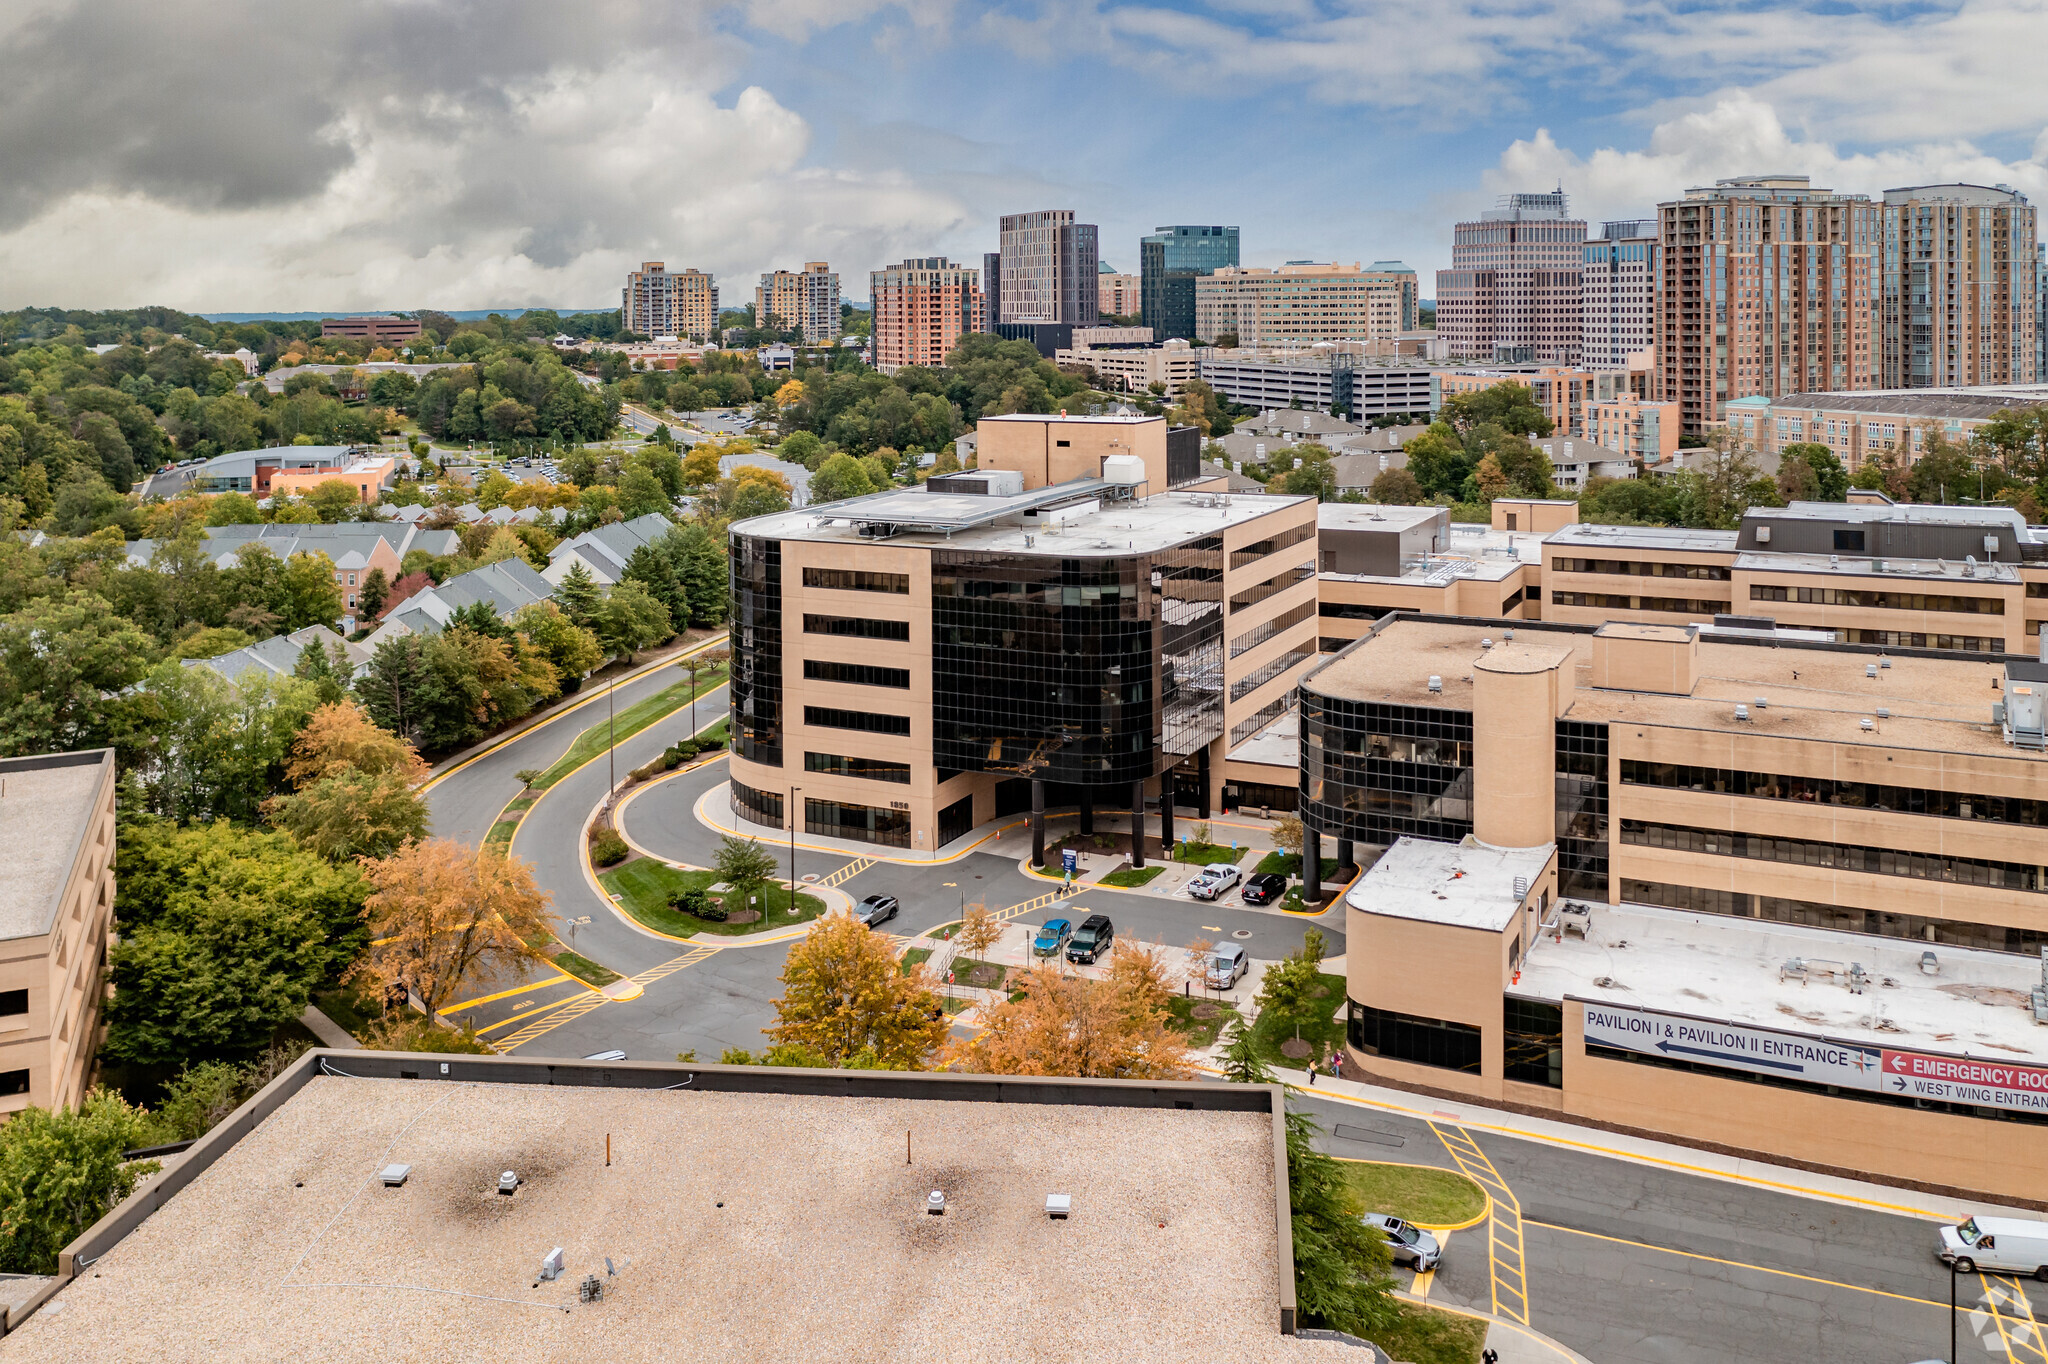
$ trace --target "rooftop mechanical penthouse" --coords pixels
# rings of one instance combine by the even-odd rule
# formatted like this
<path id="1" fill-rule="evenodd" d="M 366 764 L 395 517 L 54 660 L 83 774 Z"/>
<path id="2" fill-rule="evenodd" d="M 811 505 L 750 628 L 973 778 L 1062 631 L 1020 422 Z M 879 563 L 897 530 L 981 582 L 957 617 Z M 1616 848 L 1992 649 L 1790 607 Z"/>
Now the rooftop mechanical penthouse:
<path id="1" fill-rule="evenodd" d="M 1086 828 L 1095 808 L 1129 809 L 1163 790 L 1205 817 L 1220 793 L 1222 749 L 1279 713 L 1316 652 L 1316 503 L 1307 497 L 1226 497 L 1199 473 L 1199 432 L 1152 418 L 998 416 L 980 423 L 979 469 L 903 489 L 741 522 L 731 528 L 734 599 L 731 793 L 735 815 L 761 828 L 783 829 L 798 799 L 805 831 L 930 853 L 1000 814 L 1078 804 Z"/>

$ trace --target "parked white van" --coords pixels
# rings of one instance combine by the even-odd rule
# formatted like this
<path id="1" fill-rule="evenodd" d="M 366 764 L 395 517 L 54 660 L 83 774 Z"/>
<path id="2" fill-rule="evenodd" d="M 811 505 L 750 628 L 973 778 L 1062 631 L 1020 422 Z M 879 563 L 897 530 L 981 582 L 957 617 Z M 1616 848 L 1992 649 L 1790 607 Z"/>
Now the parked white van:
<path id="1" fill-rule="evenodd" d="M 1969 1273 L 1981 1270 L 2030 1275 L 2048 1282 L 2048 1222 L 2010 1218 L 1974 1217 L 1955 1227 L 1944 1227 L 1940 1233 L 1939 1257 L 1960 1272 Z"/>

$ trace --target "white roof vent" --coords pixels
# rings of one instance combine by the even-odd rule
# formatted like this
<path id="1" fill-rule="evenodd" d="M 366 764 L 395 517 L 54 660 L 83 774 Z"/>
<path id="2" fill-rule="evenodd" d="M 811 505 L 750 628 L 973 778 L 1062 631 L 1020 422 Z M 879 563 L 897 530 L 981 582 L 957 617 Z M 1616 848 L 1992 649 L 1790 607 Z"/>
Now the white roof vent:
<path id="1" fill-rule="evenodd" d="M 1835 554 L 1830 554 L 1829 558 L 1830 568 L 1839 568 L 1839 556 Z"/>
<path id="2" fill-rule="evenodd" d="M 406 1181 L 412 1168 L 409 1164 L 395 1163 L 383 1168 L 380 1173 L 381 1182 L 387 1187 L 402 1187 Z"/>
<path id="3" fill-rule="evenodd" d="M 946 1210 L 946 1201 L 942 1191 L 934 1190 L 929 1193 L 926 1203 L 926 1210 L 929 1215 L 938 1216 L 943 1216 Z"/>
<path id="4" fill-rule="evenodd" d="M 1878 674 L 1878 665 L 1874 663 L 1866 665 L 1866 678 L 1875 679 Z"/>
<path id="5" fill-rule="evenodd" d="M 1755 698 L 1753 702 L 1755 709 L 1760 711 L 1767 708 L 1767 698 L 1759 696 Z"/>
<path id="6" fill-rule="evenodd" d="M 1489 637 L 1481 639 L 1481 647 L 1485 650 L 1490 650 L 1494 645 L 1493 640 Z"/>
<path id="7" fill-rule="evenodd" d="M 564 1267 L 564 1249 L 558 1246 L 549 1251 L 541 1260 L 540 1279 L 544 1281 L 552 1281 L 560 1277 Z"/>
<path id="8" fill-rule="evenodd" d="M 1756 537 L 1759 544 L 1770 544 L 1772 528 L 1768 525 L 1763 525 L 1758 527 Z"/>
<path id="9" fill-rule="evenodd" d="M 1432 693 L 1441 693 L 1443 689 L 1443 683 L 1441 675 L 1429 675 L 1427 682 L 1427 690 Z"/>
<path id="10" fill-rule="evenodd" d="M 501 1173 L 498 1180 L 497 1193 L 503 1196 L 510 1196 L 514 1194 L 520 1182 L 519 1178 L 514 1171 L 507 1170 Z"/>
<path id="11" fill-rule="evenodd" d="M 1072 1201 L 1071 1194 L 1053 1193 L 1046 1196 L 1046 1212 L 1049 1220 L 1066 1220 L 1070 1217 Z"/>
<path id="12" fill-rule="evenodd" d="M 1511 641 L 1515 638 L 1513 629 L 1508 629 L 1504 631 L 1504 641 Z"/>
<path id="13" fill-rule="evenodd" d="M 1750 718 L 1749 706 L 1739 704 L 1734 707 L 1734 720 L 1741 722 L 1748 722 Z"/>
<path id="14" fill-rule="evenodd" d="M 1887 708 L 1880 707 L 1876 709 L 1875 713 L 1877 718 L 1881 720 L 1890 719 L 1893 713 Z"/>
<path id="15" fill-rule="evenodd" d="M 1875 723 L 1873 719 L 1867 717 L 1859 720 L 1859 727 L 1862 731 L 1867 732 L 1873 731 L 1875 727 Z"/>

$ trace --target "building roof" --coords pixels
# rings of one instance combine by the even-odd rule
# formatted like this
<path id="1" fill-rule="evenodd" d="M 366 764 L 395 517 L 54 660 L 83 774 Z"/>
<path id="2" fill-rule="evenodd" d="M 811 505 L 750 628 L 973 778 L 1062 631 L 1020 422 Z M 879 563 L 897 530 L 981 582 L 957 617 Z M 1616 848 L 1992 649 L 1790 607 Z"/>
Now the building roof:
<path id="1" fill-rule="evenodd" d="M 1841 576 L 1880 576 L 2012 584 L 2020 581 L 2018 567 L 2002 562 L 1981 562 L 1973 565 L 1963 561 L 1911 559 L 1893 556 L 1833 555 L 1829 554 L 1756 551 L 1736 554 L 1733 567 L 1743 571 L 1805 573 Z"/>
<path id="2" fill-rule="evenodd" d="M 1446 508 L 1429 505 L 1422 506 L 1366 503 L 1324 503 L 1318 506 L 1318 529 L 1343 529 L 1399 532 L 1434 524 L 1445 516 Z"/>
<path id="3" fill-rule="evenodd" d="M 1227 752 L 1227 761 L 1264 765 L 1284 769 L 1289 775 L 1287 779 L 1290 785 L 1298 775 L 1300 763 L 1299 728 L 1300 718 L 1298 708 L 1290 705 L 1281 715 Z"/>
<path id="4" fill-rule="evenodd" d="M 1766 402 L 1773 412 L 1798 410 L 1866 413 L 1911 418 L 1968 420 L 1989 418 L 2001 411 L 2048 403 L 2048 384 L 1954 388 L 1796 393 Z"/>
<path id="5" fill-rule="evenodd" d="M 2024 517 L 2012 507 L 1983 505 L 1967 506 L 1890 501 L 1849 503 L 1818 501 L 1796 501 L 1784 507 L 1751 507 L 1744 519 L 1761 521 L 1806 520 L 1828 523 L 1921 523 L 1970 526 L 1991 525 L 2004 527 L 2017 538 L 2023 538 L 2030 532 Z"/>
<path id="6" fill-rule="evenodd" d="M 81 752 L 35 755 L 0 760 L 0 844 L 7 848 L 5 875 L 0 875 L 0 940 L 39 936 L 49 932 L 61 907 L 62 897 L 105 785 L 115 780 L 112 748 Z"/>
<path id="7" fill-rule="evenodd" d="M 1234 469 L 1228 469 L 1216 464 L 1204 461 L 1199 466 L 1202 476 L 1206 478 L 1225 478 L 1228 492 L 1237 493 L 1265 493 L 1268 487 Z"/>
<path id="8" fill-rule="evenodd" d="M 1544 543 L 1562 550 L 1589 551 L 1637 548 L 1665 551 L 1734 554 L 1740 532 L 1674 527 L 1625 526 L 1580 522 L 1564 526 L 1546 535 Z"/>
<path id="9" fill-rule="evenodd" d="M 1518 911 L 1529 886 L 1537 882 L 1554 852 L 1551 844 L 1533 848 L 1499 848 L 1468 838 L 1459 844 L 1401 837 L 1396 840 L 1346 893 L 1345 904 L 1359 912 L 1492 931 L 1502 931 Z"/>
<path id="10" fill-rule="evenodd" d="M 350 642 L 326 625 L 314 624 L 285 635 L 275 636 L 252 645 L 207 659 L 186 659 L 185 667 L 204 667 L 232 681 L 253 670 L 276 676 L 291 676 L 306 645 L 317 641 L 330 650 L 339 646 L 348 665 L 358 666 L 368 661 L 373 651 L 368 645 Z"/>
<path id="11" fill-rule="evenodd" d="M 1315 410 L 1276 409 L 1262 412 L 1255 418 L 1238 424 L 1238 428 L 1255 434 L 1330 435 L 1358 436 L 1367 429 L 1358 424 Z"/>
<path id="12" fill-rule="evenodd" d="M 1632 462 L 1629 457 L 1621 452 L 1582 438 L 1567 436 L 1554 436 L 1532 439 L 1531 444 L 1542 451 L 1554 465 L 1566 465 L 1605 462 Z"/>
<path id="13" fill-rule="evenodd" d="M 1513 637 L 1571 649 L 1564 670 L 1561 718 L 1921 752 L 1962 753 L 2027 762 L 2048 762 L 2048 757 L 2013 748 L 1991 724 L 1991 704 L 1999 699 L 2007 657 L 1828 643 L 1805 631 L 1746 632 L 1699 625 L 1696 684 L 1690 696 L 1593 688 L 1590 681 L 1594 627 L 1511 620 L 1409 615 L 1396 614 L 1301 679 L 1303 691 L 1346 699 L 1470 711 L 1473 707 L 1472 675 L 1489 639 L 1498 647 Z M 1427 679 L 1441 677 L 1441 694 L 1428 691 Z M 1748 719 L 1735 718 L 1737 705 L 1748 708 Z M 1875 678 L 1865 674 L 1883 660 Z"/>
<path id="14" fill-rule="evenodd" d="M 1336 485 L 1340 491 L 1369 489 L 1381 472 L 1406 468 L 1408 458 L 1405 451 L 1398 449 L 1382 451 L 1339 454 L 1331 462 Z"/>
<path id="15" fill-rule="evenodd" d="M 675 528 L 675 523 L 662 513 L 649 513 L 631 520 L 600 525 L 560 543 L 550 551 L 550 560 L 575 552 L 608 568 L 610 578 L 617 580 L 636 549 L 653 544 Z"/>
<path id="16" fill-rule="evenodd" d="M 408 597 L 387 613 L 376 631 L 363 643 L 371 649 L 397 636 L 411 634 L 431 636 L 438 634 L 455 611 L 479 601 L 488 602 L 501 618 L 508 618 L 523 606 L 551 597 L 554 588 L 522 558 L 508 558 L 458 576 Z"/>
<path id="17" fill-rule="evenodd" d="M 429 1057 L 351 1052 L 313 1054 L 282 1076 L 267 1115 L 248 1105 L 187 1155 L 174 1193 L 84 1237 L 68 1253 L 92 1266 L 8 1334 L 8 1355 L 19 1360 L 604 1357 L 617 1360 L 972 1359 L 1171 1359 L 1206 1354 L 1243 1362 L 1349 1359 L 1351 1348 L 1281 1335 L 1293 1298 L 1277 1088 L 820 1072 L 554 1063 L 495 1057 Z M 697 1159 L 694 1152 L 783 1150 L 782 1159 Z M 1049 1220 L 1046 1198 L 1069 1194 L 1071 1217 Z M 560 1247 L 562 1276 L 541 1281 L 542 1258 Z M 385 1186 L 378 1172 L 392 1163 L 410 1167 L 401 1186 Z M 503 1170 L 521 1180 L 510 1197 L 495 1192 Z M 602 1297 L 584 1302 L 580 1285 L 594 1275 Z M 944 1216 L 925 1211 L 932 1190 L 944 1193 Z M 378 1078 L 403 1066 L 426 1079 Z"/>

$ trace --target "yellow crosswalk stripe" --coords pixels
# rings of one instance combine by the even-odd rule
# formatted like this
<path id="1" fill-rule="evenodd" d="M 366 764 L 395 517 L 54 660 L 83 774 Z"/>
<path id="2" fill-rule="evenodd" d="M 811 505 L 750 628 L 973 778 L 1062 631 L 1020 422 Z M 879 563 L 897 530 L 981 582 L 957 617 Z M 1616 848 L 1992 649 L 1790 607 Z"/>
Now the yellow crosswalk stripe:
<path id="1" fill-rule="evenodd" d="M 1522 1217 L 1518 1199 L 1469 1132 L 1460 1127 L 1429 1124 L 1461 1170 L 1492 1194 L 1493 1206 L 1488 1227 L 1492 1303 L 1495 1314 L 1529 1324 L 1529 1303 Z"/>
<path id="2" fill-rule="evenodd" d="M 550 1006 L 553 1011 L 493 1044 L 500 1053 L 508 1053 L 567 1023 L 572 1022 L 611 1000 L 601 992 L 590 992 L 558 1006 Z M 723 948 L 712 946 L 695 946 L 685 953 L 631 977 L 632 982 L 644 987 L 716 955 Z"/>
<path id="3" fill-rule="evenodd" d="M 877 859 L 870 857 L 859 857 L 845 866 L 823 878 L 817 885 L 826 888 L 836 888 L 860 873 L 876 865 Z"/>

